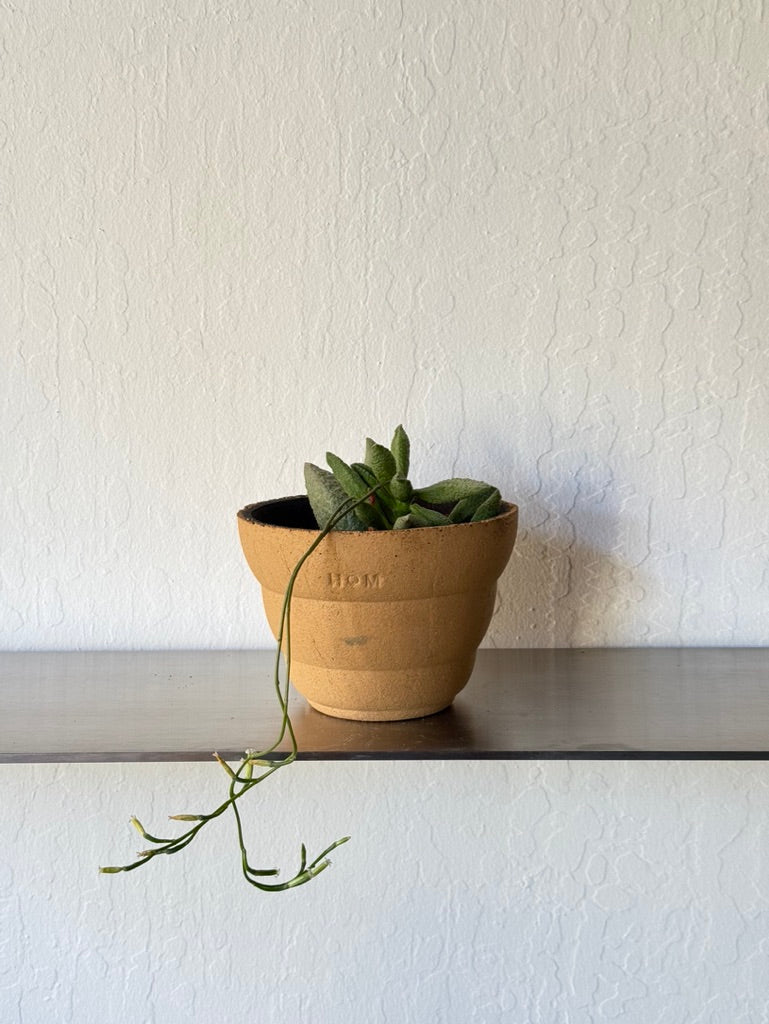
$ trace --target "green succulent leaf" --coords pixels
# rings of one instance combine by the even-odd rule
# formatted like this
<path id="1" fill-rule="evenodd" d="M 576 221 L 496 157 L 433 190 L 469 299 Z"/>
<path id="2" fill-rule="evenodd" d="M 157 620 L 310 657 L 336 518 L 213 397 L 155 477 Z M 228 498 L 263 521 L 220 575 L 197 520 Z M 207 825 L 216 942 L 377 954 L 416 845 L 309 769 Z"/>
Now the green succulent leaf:
<path id="1" fill-rule="evenodd" d="M 364 526 L 369 529 L 391 529 L 390 519 L 377 501 L 376 496 L 370 494 L 371 487 L 356 469 L 331 452 L 326 452 L 326 458 L 334 476 L 347 496 L 362 502 L 354 508 L 353 513 Z"/>
<path id="2" fill-rule="evenodd" d="M 409 515 L 412 521 L 410 525 L 421 527 L 443 526 L 450 525 L 450 521 L 448 517 L 442 513 L 432 509 L 426 508 L 417 504 L 411 504 Z"/>
<path id="3" fill-rule="evenodd" d="M 366 438 L 365 463 L 371 468 L 379 482 L 388 482 L 396 473 L 396 463 L 393 455 L 388 448 L 375 442 L 370 438 Z"/>
<path id="4" fill-rule="evenodd" d="M 306 463 L 304 469 L 305 484 L 308 498 L 317 522 L 320 529 L 324 529 L 334 513 L 345 501 L 348 497 L 336 479 L 333 474 L 311 463 Z M 366 527 L 351 511 L 337 525 L 334 529 L 350 531 L 358 531 Z"/>
<path id="5" fill-rule="evenodd" d="M 364 497 L 371 488 L 358 472 L 333 453 L 326 452 L 326 461 L 347 497 L 359 499 Z"/>
<path id="6" fill-rule="evenodd" d="M 462 478 L 453 478 L 444 480 L 429 486 L 415 490 L 414 495 L 416 500 L 429 504 L 452 504 L 466 498 L 471 497 L 481 492 L 487 493 L 492 489 L 491 485 L 479 481 Z"/>
<path id="7" fill-rule="evenodd" d="M 410 481 L 400 474 L 396 474 L 390 482 L 389 489 L 395 499 L 400 502 L 406 503 L 410 503 L 413 493 L 413 488 Z"/>
<path id="8" fill-rule="evenodd" d="M 407 513 L 400 516 L 394 522 L 392 529 L 397 530 L 407 529 L 415 525 L 412 520 L 411 516 Z"/>
<path id="9" fill-rule="evenodd" d="M 386 510 L 372 497 L 355 507 L 355 513 L 365 524 L 367 529 L 386 530 L 391 529 L 391 522 Z"/>
<path id="10" fill-rule="evenodd" d="M 399 425 L 395 430 L 390 450 L 368 437 L 366 443 L 365 462 L 348 463 L 329 451 L 325 454 L 331 474 L 313 466 L 309 471 L 308 495 L 319 523 L 327 523 L 346 496 L 361 503 L 343 519 L 340 528 L 349 530 L 372 529 L 400 529 L 471 522 L 493 517 L 499 513 L 501 502 L 499 491 L 491 485 L 477 480 L 462 478 L 447 479 L 423 488 L 414 489 L 407 476 L 410 458 L 410 443 L 403 426 Z"/>
<path id="11" fill-rule="evenodd" d="M 367 524 L 377 529 L 390 529 L 395 519 L 402 512 L 406 512 L 407 508 L 401 508 L 390 492 L 386 484 L 378 481 L 372 469 L 364 463 L 351 463 L 351 468 L 357 472 L 366 482 L 369 490 L 377 486 L 377 491 L 370 502 L 377 511 L 378 515 L 366 519 Z M 363 506 L 358 506 L 355 512 L 360 512 Z"/>
<path id="12" fill-rule="evenodd" d="M 480 490 L 471 496 L 464 498 L 457 502 L 449 514 L 449 517 L 452 523 L 463 523 L 470 522 L 474 514 L 480 507 L 494 492 L 496 489 L 490 486 L 485 490 Z"/>
<path id="13" fill-rule="evenodd" d="M 374 471 L 367 464 L 358 462 L 352 462 L 351 467 L 367 484 L 367 489 L 370 489 L 376 486 L 379 482 Z"/>
<path id="14" fill-rule="evenodd" d="M 501 495 L 498 489 L 494 488 L 491 494 L 485 499 L 472 516 L 472 522 L 476 522 L 492 518 L 499 514 L 501 503 Z"/>
<path id="15" fill-rule="evenodd" d="M 391 444 L 391 451 L 395 461 L 396 473 L 404 478 L 408 477 L 410 458 L 410 441 L 402 425 L 399 425 L 396 429 Z"/>

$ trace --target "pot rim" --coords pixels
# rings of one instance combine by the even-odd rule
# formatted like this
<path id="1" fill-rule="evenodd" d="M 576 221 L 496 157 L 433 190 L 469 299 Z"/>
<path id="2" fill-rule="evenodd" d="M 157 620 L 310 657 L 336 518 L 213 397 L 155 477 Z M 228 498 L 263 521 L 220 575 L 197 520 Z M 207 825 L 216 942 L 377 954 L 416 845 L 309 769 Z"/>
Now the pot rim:
<path id="1" fill-rule="evenodd" d="M 250 525 L 265 529 L 283 530 L 298 534 L 305 534 L 309 537 L 315 536 L 322 531 L 317 527 L 311 528 L 266 522 L 253 518 L 253 512 L 258 509 L 275 508 L 289 502 L 303 502 L 312 515 L 306 493 L 270 499 L 248 504 L 237 512 L 237 518 Z M 428 530 L 433 534 L 437 531 L 460 528 L 477 527 L 504 519 L 518 514 L 519 509 L 517 504 L 502 500 L 501 510 L 496 516 L 483 520 L 439 526 L 411 527 L 405 531 L 376 530 L 332 531 L 336 537 L 347 536 L 355 536 L 376 534 L 381 535 L 403 535 Z"/>

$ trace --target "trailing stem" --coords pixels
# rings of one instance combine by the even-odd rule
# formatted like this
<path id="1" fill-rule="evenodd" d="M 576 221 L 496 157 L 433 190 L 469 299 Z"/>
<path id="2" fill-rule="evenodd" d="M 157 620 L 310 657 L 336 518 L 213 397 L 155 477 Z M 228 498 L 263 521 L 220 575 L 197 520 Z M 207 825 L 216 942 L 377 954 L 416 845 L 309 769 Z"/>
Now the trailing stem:
<path id="1" fill-rule="evenodd" d="M 348 499 L 338 506 L 293 569 L 286 587 L 279 626 L 273 676 L 273 684 L 281 710 L 281 723 L 277 737 L 269 747 L 259 751 L 247 750 L 235 771 L 215 752 L 213 756 L 230 778 L 228 797 L 213 811 L 201 814 L 178 814 L 170 816 L 170 820 L 194 823 L 186 832 L 174 838 L 160 838 L 147 832 L 136 817 L 131 817 L 131 823 L 146 842 L 153 844 L 138 854 L 138 859 L 126 865 L 99 868 L 101 872 L 111 874 L 131 871 L 149 863 L 155 856 L 176 854 L 190 844 L 205 826 L 231 808 L 235 818 L 243 877 L 249 884 L 263 891 L 282 891 L 308 882 L 330 865 L 328 854 L 351 838 L 347 835 L 335 841 L 308 863 L 305 845 L 301 846 L 299 868 L 292 878 L 283 882 L 265 882 L 260 879 L 278 876 L 280 869 L 257 869 L 249 863 L 238 802 L 245 794 L 277 771 L 296 760 L 298 748 L 288 709 L 291 665 L 291 641 L 290 618 L 293 591 L 297 577 L 305 562 L 332 529 L 357 506 L 369 499 L 382 485 L 378 483 L 361 496 Z M 272 756 L 287 735 L 290 747 L 287 755 L 277 758 Z M 281 653 L 285 661 L 285 679 L 281 679 Z"/>

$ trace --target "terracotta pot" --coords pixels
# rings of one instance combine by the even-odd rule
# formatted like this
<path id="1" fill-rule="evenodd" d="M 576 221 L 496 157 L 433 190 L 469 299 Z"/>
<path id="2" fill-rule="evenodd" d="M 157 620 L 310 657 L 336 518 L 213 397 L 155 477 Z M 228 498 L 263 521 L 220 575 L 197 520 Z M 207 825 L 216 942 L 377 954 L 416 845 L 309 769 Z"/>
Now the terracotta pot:
<path id="1" fill-rule="evenodd" d="M 517 530 L 518 508 L 505 502 L 499 516 L 477 523 L 393 531 L 331 532 L 302 566 L 294 588 L 291 615 L 291 680 L 296 689 L 319 711 L 337 717 L 361 720 L 396 720 L 426 716 L 446 708 L 470 678 L 477 649 L 489 625 L 494 606 L 497 580 L 511 556 Z M 249 505 L 237 514 L 240 539 L 247 562 L 260 583 L 266 614 L 273 634 L 277 634 L 285 589 L 291 572 L 318 532 L 308 501 L 302 495 Z"/>

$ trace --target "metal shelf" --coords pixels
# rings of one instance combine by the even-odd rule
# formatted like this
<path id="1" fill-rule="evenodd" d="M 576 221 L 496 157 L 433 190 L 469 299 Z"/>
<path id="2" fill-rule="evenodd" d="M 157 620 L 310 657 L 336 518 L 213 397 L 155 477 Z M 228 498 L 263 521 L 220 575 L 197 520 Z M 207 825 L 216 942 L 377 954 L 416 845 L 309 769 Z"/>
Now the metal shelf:
<path id="1" fill-rule="evenodd" d="M 529 759 L 533 758 L 648 759 L 769 759 L 769 650 L 762 648 L 545 649 L 480 651 L 472 679 L 450 709 L 428 718 L 396 723 L 356 723 L 329 718 L 310 709 L 301 697 L 291 696 L 292 716 L 302 759 Z M 262 651 L 145 651 L 133 652 L 0 653 L 0 763 L 209 760 L 213 751 L 236 761 L 246 748 L 268 746 L 277 734 L 280 719 L 271 683 L 273 654 Z"/>

